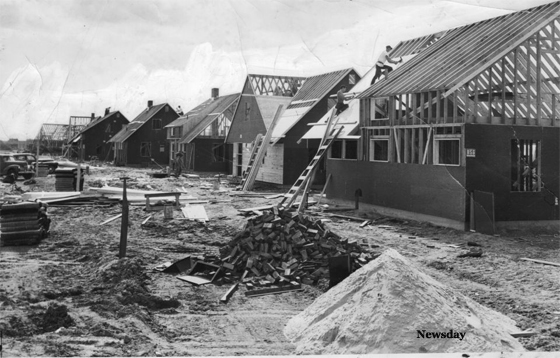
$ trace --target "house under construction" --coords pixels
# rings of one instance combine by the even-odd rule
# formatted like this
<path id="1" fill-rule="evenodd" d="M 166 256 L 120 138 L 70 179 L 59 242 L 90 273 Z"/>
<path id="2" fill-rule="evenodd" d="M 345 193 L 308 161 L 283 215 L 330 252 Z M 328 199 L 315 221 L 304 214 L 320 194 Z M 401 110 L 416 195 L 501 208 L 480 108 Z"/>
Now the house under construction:
<path id="1" fill-rule="evenodd" d="M 360 94 L 360 134 L 357 159 L 330 154 L 326 170 L 333 176 L 327 190 L 328 197 L 354 201 L 356 195 L 362 195 L 362 201 L 381 213 L 437 223 L 441 225 L 490 233 L 497 229 L 509 229 L 532 224 L 558 227 L 559 214 L 560 106 L 560 1 L 449 30 L 431 38 L 427 37 L 398 46 L 392 52 L 393 57 L 398 56 L 399 47 L 406 52 L 418 45 L 418 54 Z"/>

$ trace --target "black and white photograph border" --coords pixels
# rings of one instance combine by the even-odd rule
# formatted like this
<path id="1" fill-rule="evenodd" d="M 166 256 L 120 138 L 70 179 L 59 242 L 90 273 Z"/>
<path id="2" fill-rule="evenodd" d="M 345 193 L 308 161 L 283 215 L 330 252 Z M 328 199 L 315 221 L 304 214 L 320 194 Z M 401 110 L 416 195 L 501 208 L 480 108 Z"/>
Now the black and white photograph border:
<path id="1" fill-rule="evenodd" d="M 209 0 L 45 0 L 0 0 L 0 357 L 60 356 L 318 356 L 536 358 L 556 357 L 560 351 L 560 1 L 543 0 Z"/>

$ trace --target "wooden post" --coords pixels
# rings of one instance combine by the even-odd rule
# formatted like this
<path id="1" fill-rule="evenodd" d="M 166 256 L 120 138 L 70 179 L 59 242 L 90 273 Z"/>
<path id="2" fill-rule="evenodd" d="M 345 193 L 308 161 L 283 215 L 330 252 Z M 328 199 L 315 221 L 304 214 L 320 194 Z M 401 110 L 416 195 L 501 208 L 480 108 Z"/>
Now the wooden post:
<path id="1" fill-rule="evenodd" d="M 492 88 L 493 86 L 493 66 L 490 66 L 488 70 L 489 71 L 488 80 L 488 109 L 488 123 L 492 124 L 493 110 L 492 112 L 493 92 Z"/>
<path id="2" fill-rule="evenodd" d="M 76 191 L 78 192 L 82 191 L 80 189 L 81 175 L 81 171 L 82 151 L 82 140 L 80 137 L 80 140 L 78 148 L 78 159 L 77 172 L 77 176 Z"/>
<path id="3" fill-rule="evenodd" d="M 514 98 L 513 109 L 513 122 L 514 124 L 518 124 L 518 85 L 518 55 L 519 47 L 516 47 L 514 51 L 514 56 L 513 63 L 514 61 L 513 70 L 513 76 L 514 74 L 513 83 L 513 94 Z"/>
<path id="4" fill-rule="evenodd" d="M 36 161 L 35 176 L 38 177 L 39 167 L 39 163 L 38 159 L 40 154 L 40 147 L 42 135 L 42 129 L 41 127 L 39 134 L 38 141 L 37 139 L 36 157 Z"/>
<path id="5" fill-rule="evenodd" d="M 531 116 L 531 69 L 530 71 L 531 65 L 530 44 L 530 42 L 528 38 L 526 42 L 527 49 L 526 60 L 527 64 L 526 83 L 527 94 L 526 103 L 527 108 L 526 123 L 524 124 L 530 124 L 529 120 Z"/>
<path id="6" fill-rule="evenodd" d="M 126 181 L 130 177 L 122 177 L 119 179 L 123 180 L 123 188 L 122 207 L 121 230 L 119 250 L 119 258 L 124 258 L 126 255 L 127 244 L 128 224 L 128 218 L 129 210 L 127 198 L 126 187 Z"/>
<path id="7" fill-rule="evenodd" d="M 536 109 L 537 113 L 536 117 L 537 125 L 540 124 L 542 108 L 542 102 L 543 100 L 541 94 L 541 83 L 542 79 L 541 72 L 541 63 L 542 59 L 541 48 L 541 43 L 540 30 L 536 35 Z"/>
<path id="8" fill-rule="evenodd" d="M 355 192 L 355 209 L 358 210 L 359 208 L 359 197 L 363 196 L 362 195 L 362 193 L 361 189 L 357 189 Z"/>

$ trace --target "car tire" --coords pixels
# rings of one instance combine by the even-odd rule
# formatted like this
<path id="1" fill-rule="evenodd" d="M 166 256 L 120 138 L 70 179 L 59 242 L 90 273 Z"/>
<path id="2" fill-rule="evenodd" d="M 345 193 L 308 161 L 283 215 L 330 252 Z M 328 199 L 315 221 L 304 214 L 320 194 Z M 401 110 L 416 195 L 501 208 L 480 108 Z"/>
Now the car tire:
<path id="1" fill-rule="evenodd" d="M 17 179 L 18 174 L 15 169 L 9 169 L 6 174 L 8 176 L 12 175 L 13 174 Z"/>
<path id="2" fill-rule="evenodd" d="M 48 166 L 48 172 L 49 174 L 53 174 L 55 172 L 56 168 L 55 166 Z"/>

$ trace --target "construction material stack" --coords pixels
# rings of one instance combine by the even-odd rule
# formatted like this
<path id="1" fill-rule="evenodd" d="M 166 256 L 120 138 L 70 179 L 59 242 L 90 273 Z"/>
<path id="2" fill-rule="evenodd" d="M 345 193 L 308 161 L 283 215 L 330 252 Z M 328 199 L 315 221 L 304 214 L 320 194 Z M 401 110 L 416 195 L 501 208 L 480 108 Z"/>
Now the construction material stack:
<path id="1" fill-rule="evenodd" d="M 71 169 L 58 169 L 54 172 L 55 176 L 55 191 L 76 191 L 77 175 L 77 169 Z M 83 191 L 84 176 L 85 172 L 81 169 L 80 182 L 80 186 L 79 191 Z"/>
<path id="2" fill-rule="evenodd" d="M 51 221 L 47 216 L 47 204 L 39 202 L 25 202 L 14 204 L 3 204 L 0 209 L 0 246 L 8 246 L 31 245 L 39 243 L 44 238 L 48 235 Z"/>
<path id="3" fill-rule="evenodd" d="M 260 285 L 276 284 L 284 282 L 300 282 L 306 284 L 316 284 L 320 278 L 329 278 L 329 260 L 336 257 L 349 256 L 351 264 L 354 270 L 366 264 L 375 257 L 362 248 L 363 243 L 353 240 L 344 239 L 327 229 L 320 220 L 312 220 L 300 213 L 274 208 L 269 211 L 264 211 L 257 216 L 249 219 L 243 230 L 239 232 L 222 252 L 222 267 L 235 273 L 243 274 L 244 282 L 251 281 Z M 251 290 L 251 284 L 247 286 Z"/>

